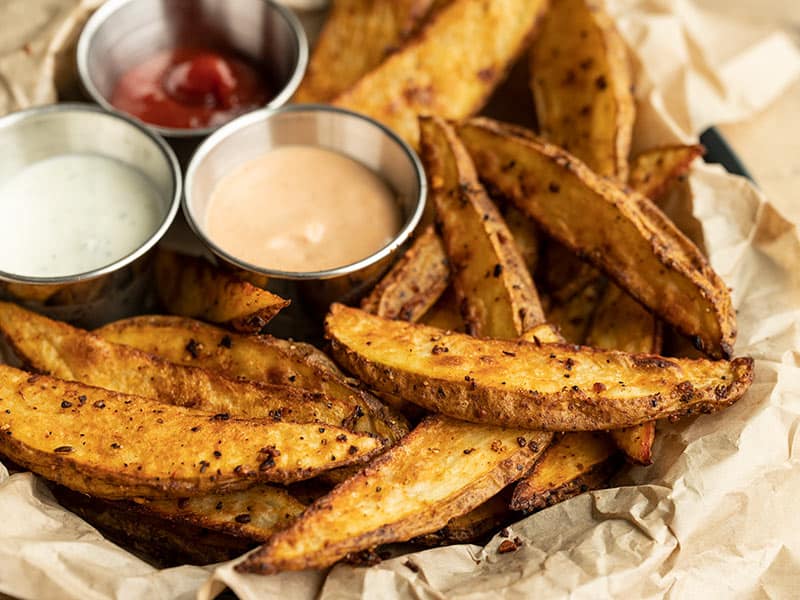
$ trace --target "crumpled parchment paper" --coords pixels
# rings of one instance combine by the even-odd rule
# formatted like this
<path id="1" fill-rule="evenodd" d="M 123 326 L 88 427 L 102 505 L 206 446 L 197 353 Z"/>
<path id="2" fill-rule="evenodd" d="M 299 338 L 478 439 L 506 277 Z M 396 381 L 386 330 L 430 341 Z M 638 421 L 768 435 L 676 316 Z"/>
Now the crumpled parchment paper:
<path id="1" fill-rule="evenodd" d="M 158 571 L 102 538 L 93 528 L 60 507 L 30 473 L 10 476 L 0 464 L 0 592 L 23 598 L 212 598 L 228 584 L 243 600 L 262 598 L 385 599 L 464 599 L 539 597 L 792 597 L 800 593 L 800 515 L 793 499 L 800 497 L 800 241 L 796 224 L 787 221 L 748 181 L 698 161 L 688 179 L 694 203 L 680 221 L 699 225 L 713 266 L 732 288 L 740 330 L 735 352 L 756 358 L 756 382 L 742 400 L 724 412 L 671 425 L 659 423 L 654 466 L 630 468 L 615 479 L 617 487 L 583 495 L 540 512 L 512 526 L 512 533 L 526 542 L 514 554 L 497 554 L 498 538 L 484 548 L 468 545 L 433 549 L 389 560 L 368 569 L 339 564 L 327 573 L 304 572 L 265 577 L 238 575 L 230 563 L 207 568 L 185 567 Z M 786 36 L 703 11 L 688 0 L 607 0 L 634 57 L 639 105 L 635 145 L 640 149 L 667 143 L 692 141 L 708 124 L 745 119 L 769 105 L 800 73 L 800 54 Z M 0 112 L 55 99 L 56 74 L 78 25 L 97 0 L 8 0 L 0 5 L 0 23 L 20 23 L 0 30 Z M 410 557 L 417 566 L 416 572 L 404 565 Z"/>

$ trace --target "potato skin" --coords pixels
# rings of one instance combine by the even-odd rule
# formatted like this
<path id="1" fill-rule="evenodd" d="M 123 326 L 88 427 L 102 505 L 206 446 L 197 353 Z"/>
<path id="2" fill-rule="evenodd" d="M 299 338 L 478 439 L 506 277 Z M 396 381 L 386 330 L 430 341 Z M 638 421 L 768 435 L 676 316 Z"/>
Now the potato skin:
<path id="1" fill-rule="evenodd" d="M 536 220 L 546 232 L 600 269 L 640 302 L 693 340 L 698 348 L 715 358 L 731 356 L 736 335 L 735 316 L 728 288 L 695 245 L 645 196 L 624 190 L 609 180 L 596 175 L 574 156 L 532 135 L 529 131 L 482 118 L 463 123 L 458 130 L 475 163 L 481 178 L 502 192 L 524 212 Z"/>
<path id="2" fill-rule="evenodd" d="M 240 419 L 168 405 L 137 396 L 127 395 L 41 375 L 35 375 L 0 364 L 0 452 L 27 469 L 74 490 L 107 499 L 138 497 L 186 497 L 244 489 L 258 482 L 289 482 L 310 478 L 322 471 L 368 459 L 381 448 L 379 439 L 329 426 L 275 422 L 270 419 Z"/>
<path id="3" fill-rule="evenodd" d="M 374 388 L 401 396 L 432 411 L 473 422 L 555 431 L 576 431 L 618 429 L 661 418 L 677 418 L 691 414 L 713 412 L 736 402 L 753 381 L 753 361 L 749 358 L 719 361 L 675 359 L 646 354 L 629 354 L 561 344 L 538 345 L 534 343 L 477 339 L 420 325 L 388 321 L 342 305 L 333 305 L 325 323 L 336 361 Z"/>

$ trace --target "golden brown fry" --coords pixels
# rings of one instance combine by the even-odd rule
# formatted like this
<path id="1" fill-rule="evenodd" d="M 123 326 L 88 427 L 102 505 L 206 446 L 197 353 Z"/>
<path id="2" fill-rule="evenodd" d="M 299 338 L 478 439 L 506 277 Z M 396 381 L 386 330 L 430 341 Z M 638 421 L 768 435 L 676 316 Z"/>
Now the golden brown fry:
<path id="1" fill-rule="evenodd" d="M 559 148 L 541 141 L 524 130 L 485 119 L 475 119 L 459 127 L 459 133 L 472 154 L 481 177 L 490 181 L 520 208 L 539 223 L 545 231 L 590 261 L 651 310 L 695 341 L 697 346 L 714 357 L 730 356 L 735 338 L 735 317 L 728 288 L 699 251 L 645 196 L 624 191 L 609 180 L 597 176 L 578 160 Z"/>
<path id="2" fill-rule="evenodd" d="M 447 287 L 450 277 L 450 270 L 447 257 L 441 241 L 431 225 L 417 237 L 411 246 L 374 288 L 370 294 L 361 301 L 362 309 L 386 318 L 399 319 L 415 322 L 431 309 Z"/>
<path id="3" fill-rule="evenodd" d="M 93 334 L 47 318 L 10 303 L 0 303 L 0 330 L 20 360 L 37 371 L 122 393 L 139 395 L 166 403 L 216 413 L 248 418 L 266 418 L 304 423 L 317 421 L 347 428 L 367 412 L 366 406 L 357 405 L 323 394 L 283 385 L 259 384 L 250 381 L 230 379 L 212 371 L 179 365 L 128 346 L 108 342 Z"/>
<path id="4" fill-rule="evenodd" d="M 408 425 L 402 417 L 389 410 L 368 393 L 356 387 L 356 382 L 345 377 L 326 355 L 309 344 L 284 340 L 269 336 L 239 335 L 195 320 L 170 316 L 143 316 L 118 321 L 105 326 L 94 333 L 108 341 L 133 347 L 175 363 L 215 371 L 231 378 L 241 378 L 256 382 L 294 387 L 313 392 L 320 392 L 347 404 L 352 417 L 346 426 L 354 431 L 372 433 L 393 443 L 408 432 Z"/>
<path id="5" fill-rule="evenodd" d="M 231 560 L 249 550 L 256 544 L 251 540 L 213 531 L 187 523 L 171 522 L 153 515 L 145 514 L 130 502 L 100 500 L 52 483 L 48 484 L 53 494 L 60 504 L 98 529 L 105 537 L 129 550 L 147 562 L 163 568 L 187 564 L 202 565 Z"/>
<path id="6" fill-rule="evenodd" d="M 386 56 L 396 49 L 415 31 L 427 14 L 433 0 L 335 0 L 317 40 L 304 78 L 294 98 L 296 102 L 322 103 L 327 102 L 350 87 L 366 73 L 379 65 Z"/>
<path id="7" fill-rule="evenodd" d="M 639 154 L 632 160 L 629 181 L 629 186 L 654 201 L 658 201 L 673 180 L 677 177 L 687 172 L 692 162 L 705 153 L 705 147 L 699 145 L 677 145 L 657 147 Z"/>
<path id="8" fill-rule="evenodd" d="M 535 272 L 538 265 L 540 252 L 540 242 L 539 235 L 534 222 L 528 217 L 513 205 L 506 203 L 502 208 L 502 214 L 514 241 L 528 269 L 531 273 Z"/>
<path id="9" fill-rule="evenodd" d="M 606 281 L 602 276 L 595 277 L 579 292 L 563 303 L 553 303 L 547 313 L 547 321 L 557 327 L 564 339 L 569 343 L 582 344 L 586 343 L 586 335 L 592 321 L 600 299 L 606 286 Z"/>
<path id="10" fill-rule="evenodd" d="M 465 332 L 466 328 L 460 313 L 456 296 L 452 287 L 448 287 L 438 301 L 420 320 L 420 322 L 427 325 L 445 330 L 460 332 Z"/>
<path id="11" fill-rule="evenodd" d="M 632 353 L 657 353 L 661 352 L 662 332 L 661 323 L 636 301 L 614 284 L 610 282 L 598 306 L 586 340 L 587 345 L 607 349 L 614 349 Z M 610 434 L 617 445 L 632 462 L 647 465 L 652 463 L 652 446 L 655 436 L 655 422 L 649 422 L 634 427 L 612 430 Z"/>
<path id="12" fill-rule="evenodd" d="M 674 418 L 722 409 L 740 398 L 752 382 L 753 360 L 741 357 L 730 361 L 671 359 L 653 355 L 636 355 L 561 344 L 539 345 L 528 342 L 478 339 L 417 324 L 386 320 L 353 308 L 334 303 L 326 320 L 326 332 L 337 361 L 372 387 L 401 396 L 432 411 L 467 421 L 554 431 L 595 430 L 626 427 L 661 418 Z"/>
<path id="13" fill-rule="evenodd" d="M 211 494 L 190 498 L 147 500 L 141 500 L 138 505 L 142 510 L 172 522 L 193 524 L 197 526 L 263 542 L 276 532 L 284 528 L 307 507 L 297 500 L 284 489 L 267 485 L 257 485 L 246 490 L 224 494 Z"/>
<path id="14" fill-rule="evenodd" d="M 258 332 L 282 309 L 289 305 L 289 301 L 257 287 L 213 266 L 205 260 L 178 254 L 160 248 L 155 265 L 155 283 L 159 298 L 164 307 L 173 314 L 201 319 L 227 325 L 238 331 Z"/>
<path id="15" fill-rule="evenodd" d="M 407 540 L 442 528 L 454 517 L 468 512 L 520 477 L 550 440 L 551 434 L 495 429 L 494 436 L 487 436 L 485 426 L 456 423 L 439 415 L 425 420 L 399 444 L 373 462 L 359 474 L 345 482 L 314 504 L 287 529 L 273 536 L 267 544 L 235 568 L 242 572 L 267 573 L 329 566 L 349 553 L 372 548 L 380 544 Z"/>
<path id="16" fill-rule="evenodd" d="M 593 267 L 576 256 L 574 252 L 552 238 L 546 240 L 542 257 L 542 263 L 537 275 L 541 278 L 543 287 L 549 294 L 555 304 L 566 304 L 585 289 L 588 285 L 597 284 L 602 275 Z"/>
<path id="17" fill-rule="evenodd" d="M 46 376 L 34 375 L 0 364 L 0 453 L 35 473 L 77 491 L 109 499 L 137 497 L 186 497 L 244 489 L 258 482 L 290 482 L 312 477 L 322 471 L 367 459 L 381 448 L 380 440 L 332 426 L 276 422 L 266 419 L 238 419 L 165 404 L 141 397 L 122 394 Z"/>
<path id="18" fill-rule="evenodd" d="M 581 432 L 566 434 L 551 444 L 536 464 L 531 474 L 516 484 L 510 507 L 515 510 L 530 512 L 552 505 L 584 492 L 604 485 L 619 463 L 616 447 L 604 432 Z"/>
<path id="19" fill-rule="evenodd" d="M 624 42 L 616 31 L 613 20 L 605 11 L 601 0 L 557 0 L 544 17 L 531 49 L 531 87 L 534 95 L 537 118 L 542 136 L 577 157 L 596 173 L 623 181 L 627 180 L 628 162 L 635 112 L 630 70 Z"/>
<path id="20" fill-rule="evenodd" d="M 531 327 L 544 321 L 544 315 L 530 274 L 499 211 L 480 184 L 472 162 L 450 125 L 438 117 L 420 118 L 422 153 L 438 221 L 453 272 L 453 283 L 467 330 L 471 335 L 504 338 L 513 338 Z"/>
<path id="21" fill-rule="evenodd" d="M 433 114 L 452 119 L 460 119 L 475 113 L 483 106 L 492 91 L 504 77 L 517 56 L 523 49 L 540 16 L 547 6 L 547 0 L 455 0 L 435 13 L 408 43 L 360 80 L 349 90 L 334 99 L 333 104 L 366 114 L 387 125 L 413 146 L 418 146 L 419 135 L 417 115 Z"/>
<path id="22" fill-rule="evenodd" d="M 512 512 L 509 508 L 512 486 L 510 486 L 466 514 L 452 518 L 443 529 L 414 538 L 411 542 L 425 546 L 439 546 L 451 544 L 459 544 L 475 542 L 479 542 L 491 533 L 512 522 L 519 514 Z"/>

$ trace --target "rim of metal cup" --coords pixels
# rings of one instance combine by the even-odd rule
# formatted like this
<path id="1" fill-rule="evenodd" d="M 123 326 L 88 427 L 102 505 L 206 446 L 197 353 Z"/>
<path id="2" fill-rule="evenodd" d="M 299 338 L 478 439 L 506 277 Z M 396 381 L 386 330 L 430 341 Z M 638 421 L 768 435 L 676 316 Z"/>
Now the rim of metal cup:
<path id="1" fill-rule="evenodd" d="M 363 114 L 330 105 L 310 104 L 294 104 L 274 109 L 263 108 L 241 116 L 224 125 L 200 144 L 186 169 L 182 207 L 185 218 L 195 234 L 213 253 L 227 262 L 241 269 L 280 279 L 305 281 L 312 280 L 329 279 L 354 273 L 377 263 L 394 252 L 408 240 L 420 222 L 425 209 L 427 194 L 427 180 L 423 165 L 415 151 L 392 130 L 381 123 Z M 418 194 L 413 212 L 390 242 L 374 253 L 356 262 L 334 268 L 316 271 L 286 271 L 261 267 L 245 261 L 227 252 L 210 239 L 200 224 L 196 222 L 189 205 L 192 192 L 192 185 L 200 164 L 213 149 L 222 141 L 257 122 L 290 112 L 329 112 L 356 118 L 364 121 L 377 129 L 399 146 L 411 164 L 418 183 Z"/>
<path id="2" fill-rule="evenodd" d="M 21 122 L 39 115 L 51 113 L 84 112 L 107 118 L 117 119 L 138 130 L 154 142 L 164 158 L 172 175 L 172 197 L 167 211 L 158 228 L 134 251 L 103 267 L 72 275 L 40 277 L 24 276 L 0 270 L 0 281 L 27 284 L 64 284 L 88 280 L 114 272 L 132 263 L 143 256 L 159 242 L 172 223 L 177 213 L 182 195 L 182 181 L 180 167 L 174 153 L 163 138 L 134 119 L 123 114 L 107 112 L 100 107 L 86 103 L 59 103 L 20 110 L 0 117 L 0 132 Z"/>
<path id="3" fill-rule="evenodd" d="M 139 0 L 108 0 L 93 13 L 80 33 L 76 51 L 76 59 L 79 78 L 83 87 L 93 100 L 107 111 L 135 119 L 162 136 L 169 138 L 184 138 L 205 137 L 218 130 L 221 126 L 197 128 L 171 128 L 148 123 L 114 107 L 96 87 L 89 73 L 89 47 L 92 39 L 96 32 L 104 23 L 107 18 L 123 6 Z M 293 95 L 303 79 L 309 60 L 309 45 L 305 31 L 297 16 L 287 7 L 273 0 L 259 0 L 271 7 L 286 21 L 294 35 L 297 53 L 297 60 L 291 76 L 285 86 L 263 107 L 255 110 L 272 109 L 283 106 Z"/>

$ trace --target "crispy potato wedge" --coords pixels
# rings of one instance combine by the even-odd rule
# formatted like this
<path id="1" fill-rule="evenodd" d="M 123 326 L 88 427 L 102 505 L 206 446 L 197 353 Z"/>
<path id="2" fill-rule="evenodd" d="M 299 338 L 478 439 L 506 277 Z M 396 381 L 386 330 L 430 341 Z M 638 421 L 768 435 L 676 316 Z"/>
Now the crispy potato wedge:
<path id="1" fill-rule="evenodd" d="M 511 338 L 544 321 L 544 314 L 531 276 L 502 216 L 479 182 L 472 161 L 450 125 L 439 117 L 424 117 L 420 120 L 422 155 L 429 181 L 436 216 L 453 273 L 453 284 L 467 331 L 473 335 Z"/>
<path id="2" fill-rule="evenodd" d="M 399 444 L 377 459 L 356 476 L 350 479 L 316 502 L 287 529 L 273 536 L 269 542 L 235 568 L 241 572 L 264 573 L 327 567 L 350 553 L 373 548 L 380 544 L 407 540 L 445 527 L 450 519 L 470 511 L 522 476 L 551 438 L 551 434 L 494 428 L 493 435 L 487 435 L 485 426 L 458 423 L 439 415 L 425 420 Z"/>
<path id="3" fill-rule="evenodd" d="M 420 320 L 424 324 L 446 330 L 460 332 L 462 333 L 466 331 L 466 327 L 460 313 L 455 292 L 452 287 L 448 287 L 438 301 L 429 311 L 424 314 Z"/>
<path id="4" fill-rule="evenodd" d="M 529 271 L 534 273 L 538 265 L 540 253 L 540 238 L 534 222 L 528 217 L 513 205 L 506 203 L 501 210 L 502 214 L 514 241 Z"/>
<path id="5" fill-rule="evenodd" d="M 635 104 L 632 93 L 632 80 L 625 46 L 601 0 L 557 0 L 543 18 L 530 52 L 531 84 L 540 131 L 543 137 L 570 152 L 596 173 L 625 182 L 628 176 L 628 159 L 635 116 Z"/>
<path id="6" fill-rule="evenodd" d="M 662 344 L 662 328 L 660 322 L 631 297 L 614 284 L 610 282 L 598 306 L 586 340 L 587 345 L 600 348 L 621 350 L 630 353 L 660 353 Z M 652 447 L 655 437 L 655 423 L 651 421 L 634 427 L 619 429 L 610 431 L 612 439 L 631 461 L 639 464 L 648 465 L 652 463 Z"/>
<path id="7" fill-rule="evenodd" d="M 620 464 L 616 447 L 604 432 L 579 432 L 565 434 L 549 446 L 534 467 L 533 472 L 516 485 L 510 505 L 512 509 L 529 512 L 547 507 L 592 489 L 596 489 L 605 484 Z"/>
<path id="8" fill-rule="evenodd" d="M 545 231 L 602 270 L 644 305 L 692 339 L 698 347 L 714 357 L 730 356 L 735 338 L 735 317 L 728 288 L 710 266 L 700 251 L 645 197 L 634 192 L 628 193 L 607 180 L 594 174 L 582 163 L 561 149 L 539 140 L 524 130 L 484 119 L 475 119 L 459 127 L 459 132 L 474 160 L 481 177 L 492 182 L 522 210 L 537 221 Z"/>
<path id="9" fill-rule="evenodd" d="M 629 186 L 652 200 L 657 202 L 668 188 L 669 184 L 681 175 L 686 173 L 695 159 L 705 154 L 705 148 L 701 145 L 675 145 L 658 147 L 644 152 L 636 156 L 631 162 Z"/>
<path id="10" fill-rule="evenodd" d="M 265 335 L 240 335 L 191 319 L 169 316 L 141 316 L 114 322 L 95 331 L 101 338 L 116 344 L 123 344 L 163 358 L 170 362 L 218 372 L 227 377 L 283 386 L 291 386 L 313 392 L 320 392 L 348 405 L 351 417 L 346 426 L 353 431 L 371 433 L 393 443 L 408 432 L 408 425 L 403 417 L 388 409 L 368 393 L 356 387 L 356 382 L 345 377 L 326 355 L 309 344 L 284 340 Z"/>
<path id="11" fill-rule="evenodd" d="M 606 280 L 601 276 L 589 281 L 581 291 L 562 303 L 552 303 L 547 313 L 547 321 L 553 325 L 559 330 L 565 341 L 575 344 L 585 344 L 586 336 L 593 319 L 604 290 L 607 284 Z"/>
<path id="12" fill-rule="evenodd" d="M 475 113 L 483 106 L 494 88 L 498 85 L 524 47 L 540 16 L 547 6 L 547 0 L 497 0 L 490 2 L 479 0 L 455 0 L 437 12 L 404 46 L 357 82 L 353 87 L 333 100 L 333 104 L 366 114 L 387 125 L 413 146 L 417 147 L 419 139 L 417 115 L 434 114 L 447 118 L 460 119 Z"/>
<path id="13" fill-rule="evenodd" d="M 237 419 L 165 404 L 141 397 L 122 394 L 82 384 L 24 372 L 8 366 L 0 365 L 0 453 L 31 471 L 74 490 L 109 499 L 137 497 L 186 497 L 244 489 L 258 482 L 288 482 L 310 478 L 323 471 L 367 459 L 380 450 L 381 442 L 371 436 L 353 433 L 338 427 L 277 422 L 266 419 Z"/>
<path id="14" fill-rule="evenodd" d="M 225 325 L 242 332 L 258 332 L 282 309 L 290 302 L 216 267 L 204 260 L 160 249 L 155 260 L 155 284 L 159 299 L 165 308 L 171 313 L 182 316 L 197 318 Z"/>
<path id="15" fill-rule="evenodd" d="M 723 409 L 740 398 L 752 382 L 753 362 L 749 357 L 723 361 L 674 359 L 645 354 L 636 355 L 563 344 L 537 345 L 529 342 L 478 339 L 417 324 L 388 320 L 335 303 L 326 320 L 326 332 L 338 363 L 376 389 L 395 394 L 435 412 L 467 421 L 554 431 L 616 429 L 666 417 L 673 418 Z"/>
<path id="16" fill-rule="evenodd" d="M 294 102 L 319 103 L 327 102 L 350 87 L 366 73 L 379 65 L 386 56 L 399 47 L 417 28 L 426 16 L 434 0 L 338 0 L 333 3 L 315 46 L 305 76 L 294 97 Z"/>
<path id="17" fill-rule="evenodd" d="M 574 252 L 550 237 L 545 240 L 541 264 L 536 274 L 542 288 L 548 292 L 555 304 L 566 304 L 585 289 L 589 285 L 597 282 L 598 278 L 603 276 L 594 267 L 577 257 Z"/>
<path id="18" fill-rule="evenodd" d="M 450 519 L 445 527 L 437 531 L 413 538 L 412 543 L 433 547 L 452 544 L 458 544 L 480 542 L 490 534 L 507 525 L 520 515 L 509 509 L 513 484 L 466 514 Z"/>
<path id="19" fill-rule="evenodd" d="M 369 312 L 388 318 L 405 320 L 415 322 L 432 308 L 447 287 L 450 279 L 450 270 L 448 261 L 442 242 L 431 225 L 417 237 L 411 246 L 374 288 L 371 293 L 362 300 L 361 307 Z"/>
<path id="20" fill-rule="evenodd" d="M 122 393 L 139 395 L 162 402 L 209 412 L 247 418 L 266 418 L 301 423 L 319 422 L 348 428 L 360 420 L 368 408 L 320 393 L 289 386 L 265 384 L 227 378 L 217 373 L 194 367 L 178 365 L 134 348 L 109 342 L 93 334 L 47 318 L 10 303 L 0 303 L 0 330 L 18 357 L 25 365 L 43 373 Z"/>
<path id="21" fill-rule="evenodd" d="M 212 530 L 225 532 L 235 536 L 263 542 L 276 532 L 284 528 L 307 507 L 297 500 L 286 490 L 278 487 L 266 485 L 257 485 L 246 490 L 224 494 L 211 494 L 190 498 L 146 500 L 139 501 L 137 506 L 148 513 L 156 515 L 171 522 L 188 523 Z"/>
<path id="22" fill-rule="evenodd" d="M 129 550 L 147 562 L 163 568 L 188 564 L 203 565 L 230 560 L 244 553 L 256 545 L 254 541 L 212 531 L 186 523 L 174 523 L 153 515 L 143 514 L 131 502 L 100 500 L 52 483 L 47 483 L 51 491 L 60 504 L 99 530 L 105 537 Z"/>

